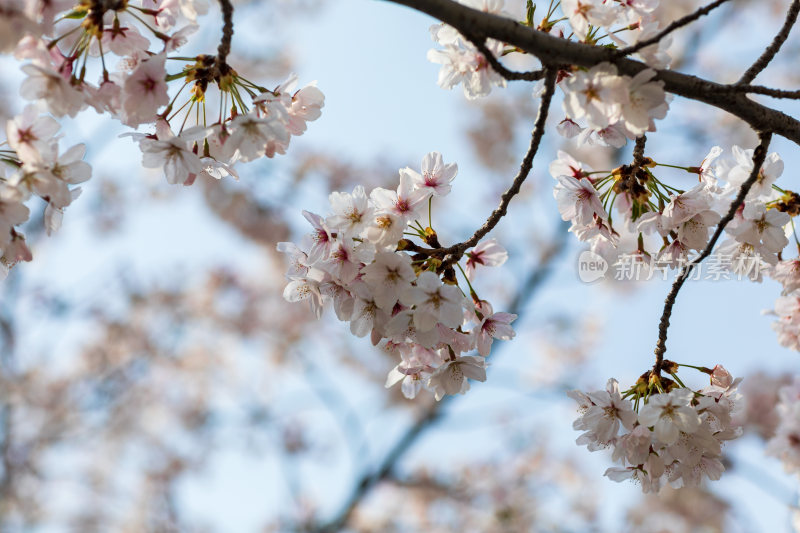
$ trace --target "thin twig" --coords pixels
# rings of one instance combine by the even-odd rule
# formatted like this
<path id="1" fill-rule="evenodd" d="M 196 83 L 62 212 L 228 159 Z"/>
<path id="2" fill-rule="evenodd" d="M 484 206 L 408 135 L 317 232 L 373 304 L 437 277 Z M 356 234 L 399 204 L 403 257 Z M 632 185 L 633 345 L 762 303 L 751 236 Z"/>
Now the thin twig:
<path id="1" fill-rule="evenodd" d="M 791 90 L 779 89 L 755 85 L 730 85 L 725 88 L 732 92 L 736 92 L 757 94 L 761 94 L 775 98 L 800 99 L 800 90 Z"/>
<path id="2" fill-rule="evenodd" d="M 666 342 L 670 316 L 678 293 L 695 266 L 709 256 L 727 224 L 732 220 L 751 188 L 757 180 L 762 166 L 765 160 L 772 133 L 766 132 L 759 135 L 760 143 L 753 152 L 753 168 L 748 178 L 741 186 L 737 196 L 731 204 L 727 213 L 720 221 L 711 239 L 698 257 L 684 266 L 668 294 L 659 324 L 659 335 L 655 350 L 656 359 L 653 369 L 654 374 L 659 377 L 663 360 L 663 356 L 666 351 Z"/>
<path id="3" fill-rule="evenodd" d="M 472 42 L 475 47 L 480 51 L 492 68 L 505 79 L 511 81 L 517 80 L 532 81 L 536 81 L 544 78 L 544 70 L 521 72 L 511 71 L 502 64 L 486 46 L 484 38 L 476 37 L 469 35 L 464 36 Z"/>
<path id="4" fill-rule="evenodd" d="M 692 13 L 672 22 L 663 30 L 654 36 L 630 46 L 619 50 L 618 55 L 623 56 L 633 54 L 646 47 L 658 43 L 669 34 L 676 30 L 693 22 L 729 0 L 716 0 L 710 4 Z"/>
<path id="5" fill-rule="evenodd" d="M 747 70 L 738 81 L 736 85 L 746 84 L 750 83 L 756 76 L 768 66 L 786 40 L 800 13 L 800 0 L 793 0 L 787 12 L 785 21 L 781 29 L 775 36 L 771 44 L 765 50 L 762 54 Z"/>
<path id="6" fill-rule="evenodd" d="M 635 176 L 638 171 L 644 165 L 645 159 L 644 155 L 645 147 L 647 139 L 645 134 L 643 134 L 636 139 L 634 148 L 633 153 L 633 162 L 632 175 Z"/>
<path id="7" fill-rule="evenodd" d="M 522 185 L 532 170 L 533 160 L 545 131 L 545 126 L 550 106 L 555 89 L 555 84 L 557 72 L 555 68 L 545 67 L 545 89 L 541 99 L 538 115 L 531 137 L 531 142 L 529 148 L 520 165 L 520 169 L 511 186 L 502 194 L 500 204 L 491 214 L 483 225 L 475 232 L 471 238 L 461 243 L 445 248 L 440 248 L 428 251 L 429 255 L 437 255 L 444 258 L 441 268 L 445 268 L 459 260 L 466 250 L 477 245 L 480 240 L 493 229 L 506 213 L 512 199 L 520 190 Z"/>

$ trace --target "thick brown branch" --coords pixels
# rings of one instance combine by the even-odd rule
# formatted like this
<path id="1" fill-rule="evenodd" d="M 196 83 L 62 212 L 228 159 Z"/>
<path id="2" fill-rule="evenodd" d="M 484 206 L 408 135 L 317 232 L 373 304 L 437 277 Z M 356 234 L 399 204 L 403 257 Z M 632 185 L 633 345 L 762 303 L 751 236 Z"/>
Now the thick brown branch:
<path id="1" fill-rule="evenodd" d="M 652 37 L 620 50 L 617 53 L 621 56 L 631 55 L 648 46 L 658 43 L 665 37 L 674 31 L 693 22 L 729 0 L 716 0 L 710 4 L 692 13 L 674 21 L 656 35 Z"/>
<path id="2" fill-rule="evenodd" d="M 672 310 L 679 291 L 694 268 L 710 255 L 723 230 L 734 217 L 738 209 L 743 203 L 749 191 L 758 178 L 762 166 L 766 157 L 769 144 L 771 140 L 772 133 L 761 133 L 760 138 L 760 143 L 753 152 L 753 168 L 747 180 L 742 184 L 736 197 L 725 216 L 721 219 L 711 239 L 698 257 L 683 267 L 679 275 L 668 294 L 659 324 L 659 334 L 657 343 L 654 351 L 656 358 L 653 371 L 656 375 L 660 375 L 661 367 L 666 349 L 667 334 Z"/>
<path id="3" fill-rule="evenodd" d="M 541 98 L 538 115 L 531 137 L 531 141 L 528 150 L 521 163 L 519 171 L 512 184 L 502 195 L 500 204 L 491 214 L 486 221 L 473 235 L 470 239 L 456 245 L 446 248 L 440 248 L 428 251 L 429 255 L 436 255 L 444 258 L 442 265 L 443 269 L 458 261 L 463 255 L 465 251 L 477 245 L 481 239 L 495 227 L 502 217 L 506 215 L 508 207 L 512 199 L 520 190 L 522 185 L 531 172 L 533 160 L 545 131 L 545 127 L 549 109 L 555 89 L 555 82 L 557 74 L 557 69 L 545 67 L 545 88 Z"/>
<path id="4" fill-rule="evenodd" d="M 780 31 L 777 33 L 772 42 L 757 60 L 750 66 L 737 83 L 737 85 L 750 83 L 762 71 L 768 66 L 786 40 L 800 13 L 800 0 L 793 0 L 787 12 L 786 18 Z"/>
<path id="5" fill-rule="evenodd" d="M 497 16 L 473 9 L 451 0 L 385 0 L 411 7 L 434 17 L 452 26 L 461 32 L 500 40 L 535 56 L 547 64 L 570 64 L 585 67 L 591 67 L 603 62 L 614 63 L 621 74 L 632 76 L 649 67 L 641 62 L 617 56 L 616 50 L 569 41 L 531 28 L 510 19 Z M 657 70 L 657 78 L 663 82 L 666 91 L 719 108 L 743 120 L 757 131 L 771 131 L 800 145 L 800 121 L 784 113 L 748 99 L 746 95 L 730 90 L 728 86 L 685 74 L 668 70 Z"/>

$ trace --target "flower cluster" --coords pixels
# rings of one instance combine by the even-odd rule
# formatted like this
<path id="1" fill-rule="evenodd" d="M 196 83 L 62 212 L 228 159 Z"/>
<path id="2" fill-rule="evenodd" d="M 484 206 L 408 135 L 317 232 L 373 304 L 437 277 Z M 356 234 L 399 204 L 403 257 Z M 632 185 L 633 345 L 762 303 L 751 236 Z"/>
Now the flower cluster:
<path id="1" fill-rule="evenodd" d="M 286 153 L 291 137 L 303 134 L 309 122 L 320 117 L 325 95 L 312 83 L 298 90 L 294 74 L 272 90 L 242 78 L 226 61 L 231 28 L 218 56 L 177 57 L 173 55 L 197 29 L 197 17 L 208 11 L 208 0 L 82 0 L 78 2 L 21 0 L 2 3 L 0 10 L 0 52 L 14 51 L 15 57 L 27 63 L 21 67 L 26 76 L 21 87 L 22 96 L 47 110 L 52 116 L 39 117 L 32 107 L 8 124 L 8 150 L 0 152 L 3 169 L 0 197 L 0 246 L 6 266 L 31 257 L 20 234 L 13 227 L 26 219 L 29 211 L 21 205 L 33 193 L 47 200 L 46 225 L 50 232 L 59 225 L 63 209 L 79 194 L 66 186 L 89 179 L 89 167 L 82 162 L 83 146 L 76 146 L 59 156 L 54 136 L 58 126 L 53 117 L 74 116 L 88 107 L 109 114 L 131 128 L 150 125 L 154 133 L 127 133 L 140 143 L 143 167 L 162 169 L 169 184 L 191 185 L 200 174 L 218 179 L 227 176 L 238 177 L 232 164 Z M 207 118 L 208 87 L 217 86 L 219 115 Z M 182 84 L 170 98 L 169 82 L 182 80 Z M 112 55 L 119 60 L 114 70 L 109 68 Z M 185 64 L 174 73 L 168 66 Z"/>
<path id="2" fill-rule="evenodd" d="M 731 418 L 740 396 L 736 391 L 740 379 L 735 380 L 720 364 L 713 369 L 695 367 L 711 376 L 711 385 L 698 391 L 687 388 L 681 383 L 676 374 L 679 365 L 664 361 L 675 381 L 648 372 L 629 390 L 620 392 L 617 380 L 610 379 L 605 390 L 587 394 L 573 390 L 568 394 L 579 403 L 580 417 L 574 422 L 573 427 L 584 432 L 577 440 L 578 444 L 587 446 L 590 451 L 612 448 L 612 459 L 623 466 L 608 469 L 604 475 L 615 481 L 631 479 L 641 484 L 643 492 L 658 492 L 666 482 L 673 487 L 698 486 L 704 477 L 714 480 L 719 479 L 724 469 L 721 459 L 721 444 L 742 435 L 741 427 Z"/>
<path id="3" fill-rule="evenodd" d="M 626 142 L 626 138 L 634 139 L 649 131 L 655 131 L 654 119 L 664 119 L 668 110 L 667 97 L 661 81 L 651 81 L 656 73 L 650 69 L 643 70 L 633 77 L 619 75 L 615 66 L 609 63 L 601 63 L 588 70 L 578 70 L 564 78 L 559 84 L 565 95 L 563 106 L 567 117 L 559 126 L 559 131 L 568 136 L 578 136 L 578 144 L 598 142 L 621 148 Z M 586 126 L 582 128 L 577 121 L 585 122 Z"/>
<path id="4" fill-rule="evenodd" d="M 168 183 L 189 185 L 201 174 L 217 178 L 236 174 L 231 165 L 238 161 L 247 162 L 260 157 L 286 153 L 292 135 L 301 135 L 306 129 L 306 122 L 318 119 L 325 97 L 313 83 L 297 91 L 295 75 L 274 89 L 267 89 L 240 76 L 226 61 L 217 56 L 176 57 L 170 54 L 185 44 L 188 35 L 196 30 L 196 15 L 207 10 L 205 2 L 163 2 L 138 6 L 126 1 L 116 3 L 85 0 L 55 24 L 51 24 L 38 35 L 26 35 L 16 46 L 16 57 L 31 61 L 22 68 L 29 77 L 23 82 L 22 93 L 26 98 L 42 101 L 54 116 L 74 116 L 89 105 L 101 113 L 106 112 L 128 126 L 155 125 L 155 133 L 133 135 L 140 143 L 145 168 L 164 168 Z M 218 116 L 207 117 L 208 86 L 218 86 Z M 88 59 L 99 56 L 101 60 L 98 84 L 92 84 L 87 73 L 93 71 Z M 119 56 L 118 70 L 111 72 L 106 67 L 108 54 Z M 182 84 L 170 99 L 168 82 L 182 79 Z M 169 60 L 185 63 L 178 72 L 168 72 Z M 187 24 L 171 34 L 165 33 L 174 28 L 179 20 Z M 163 47 L 155 50 L 148 34 Z"/>
<path id="5" fill-rule="evenodd" d="M 779 400 L 775 408 L 777 413 L 779 422 L 773 435 L 767 443 L 766 453 L 778 458 L 783 462 L 784 468 L 788 473 L 800 474 L 800 377 L 796 377 L 792 383 L 781 388 L 778 392 Z"/>
<path id="6" fill-rule="evenodd" d="M 18 261 L 30 261 L 33 257 L 17 227 L 28 220 L 31 210 L 24 204 L 33 196 L 38 196 L 47 203 L 44 216 L 44 225 L 48 234 L 60 228 L 64 208 L 80 195 L 80 188 L 70 188 L 70 186 L 84 182 L 91 177 L 91 167 L 82 160 L 85 152 L 85 145 L 75 145 L 63 152 L 60 151 L 58 133 L 60 126 L 51 116 L 39 114 L 35 106 L 27 106 L 20 115 L 8 121 L 6 125 L 7 140 L 0 144 L 0 266 L 4 273 Z"/>
<path id="7" fill-rule="evenodd" d="M 427 56 L 429 61 L 442 65 L 439 73 L 438 84 L 441 88 L 451 89 L 459 84 L 463 84 L 464 95 L 470 100 L 486 96 L 491 92 L 492 85 L 506 87 L 506 80 L 490 66 L 481 52 L 468 40 L 452 27 L 443 23 L 431 26 L 430 31 L 433 40 L 444 49 L 430 49 Z M 461 0 L 462 4 L 496 15 L 510 17 L 503 9 L 504 0 Z M 493 39 L 487 39 L 486 46 L 496 57 L 501 55 L 506 45 Z"/>
<path id="8" fill-rule="evenodd" d="M 623 47 L 636 44 L 653 36 L 659 32 L 661 23 L 656 16 L 659 0 L 563 0 L 559 3 L 563 14 L 567 18 L 573 35 L 584 43 L 591 44 L 599 44 Z M 668 37 L 638 51 L 637 54 L 642 61 L 655 68 L 666 68 L 672 60 L 667 51 L 672 40 Z M 553 28 L 557 22 L 551 22 L 555 11 L 552 5 L 539 28 L 548 29 Z M 601 41 L 607 37 L 611 43 Z"/>
<path id="9" fill-rule="evenodd" d="M 800 352 L 800 259 L 795 258 L 781 261 L 767 271 L 768 275 L 782 284 L 783 288 L 782 295 L 776 300 L 774 310 L 767 312 L 778 317 L 772 325 L 777 334 L 779 343 L 784 346 Z"/>
<path id="10" fill-rule="evenodd" d="M 331 213 L 326 217 L 308 212 L 302 213 L 313 228 L 304 249 L 293 243 L 279 243 L 277 249 L 291 258 L 284 298 L 291 302 L 307 300 L 319 318 L 325 301 L 332 301 L 337 318 L 350 323 L 350 332 L 359 337 L 370 335 L 372 342 L 401 359 L 386 379 L 387 388 L 402 381 L 402 393 L 413 399 L 423 385 L 433 391 L 437 400 L 448 394 L 464 393 L 469 387 L 468 378 L 480 381 L 486 380 L 486 360 L 494 339 L 509 340 L 515 335 L 510 324 L 517 315 L 494 311 L 491 305 L 477 296 L 470 283 L 470 277 L 478 266 L 497 266 L 506 261 L 507 253 L 494 239 L 481 243 L 466 254 L 469 278 L 458 262 L 454 264 L 464 275 L 470 297 L 458 286 L 455 270 L 441 254 L 437 235 L 431 226 L 432 198 L 447 195 L 457 172 L 456 164 L 445 164 L 440 153 L 432 152 L 423 157 L 421 174 L 408 167 L 400 170 L 399 186 L 395 191 L 376 187 L 368 195 L 362 186 L 356 186 L 352 193 L 334 192 L 330 196 Z M 427 205 L 429 226 L 425 227 L 420 223 Z M 477 349 L 478 355 L 465 355 Z M 420 243 L 404 236 L 416 237 Z"/>
<path id="11" fill-rule="evenodd" d="M 654 120 L 664 118 L 668 109 L 668 101 L 661 81 L 653 81 L 655 70 L 646 69 L 633 77 L 618 75 L 616 67 L 609 63 L 602 63 L 590 69 L 564 68 L 558 73 L 559 85 L 565 94 L 564 109 L 567 116 L 558 127 L 559 132 L 568 137 L 579 136 L 578 141 L 620 147 L 626 143 L 626 138 L 634 139 L 647 131 L 655 131 Z M 655 16 L 658 0 L 621 1 L 591 0 L 567 0 L 559 2 L 551 2 L 546 14 L 536 26 L 533 20 L 535 6 L 529 5 L 527 19 L 522 24 L 563 37 L 566 32 L 587 44 L 620 47 L 635 44 L 658 33 L 660 24 Z M 493 84 L 505 88 L 505 78 L 496 72 L 472 43 L 451 26 L 439 23 L 430 29 L 434 41 L 443 48 L 428 51 L 428 60 L 442 65 L 437 83 L 446 90 L 462 83 L 467 99 L 473 99 L 488 95 Z M 666 52 L 671 40 L 666 38 L 637 52 L 640 58 L 653 68 L 666 68 L 672 60 Z M 504 8 L 504 0 L 460 0 L 462 4 L 492 14 L 514 19 Z M 485 47 L 497 58 L 520 50 L 489 38 Z M 558 24 L 567 20 L 571 34 Z M 600 42 L 607 37 L 611 42 Z M 563 16 L 558 15 L 559 5 Z"/>
<path id="12" fill-rule="evenodd" d="M 307 129 L 306 122 L 319 118 L 324 102 L 324 94 L 312 83 L 296 91 L 297 78 L 293 74 L 287 81 L 272 90 L 255 86 L 241 90 L 252 98 L 249 107 L 238 93 L 232 104 L 232 112 L 224 118 L 220 110 L 220 118 L 212 126 L 207 126 L 204 114 L 200 124 L 184 129 L 186 122 L 184 118 L 177 135 L 168 123 L 181 113 L 183 107 L 188 107 L 185 117 L 190 116 L 194 107 L 204 105 L 204 93 L 196 90 L 188 103 L 171 115 L 173 102 L 157 118 L 154 134 L 129 134 L 138 140 L 143 156 L 142 163 L 145 168 L 163 168 L 167 181 L 172 184 L 192 185 L 199 174 L 219 179 L 228 176 L 239 178 L 232 165 L 238 161 L 247 162 L 266 156 L 271 158 L 278 154 L 285 154 L 292 135 L 299 136 Z M 244 86 L 245 81 L 232 73 L 229 86 L 236 90 L 237 84 Z M 192 78 L 193 74 L 188 73 L 186 79 Z"/>
<path id="13" fill-rule="evenodd" d="M 570 230 L 581 240 L 589 243 L 592 250 L 613 263 L 620 253 L 639 257 L 643 265 L 650 267 L 657 265 L 675 267 L 685 264 L 691 250 L 702 251 L 708 242 L 712 229 L 729 208 L 741 185 L 751 173 L 753 151 L 733 146 L 731 158 L 721 158 L 723 150 L 715 146 L 699 166 L 676 167 L 646 158 L 638 169 L 629 164 L 610 171 L 592 171 L 564 152 L 559 152 L 558 159 L 551 163 L 550 172 L 556 180 L 554 195 L 562 218 L 572 224 Z M 791 199 L 795 193 L 784 191 L 773 184 L 783 171 L 783 163 L 777 153 L 770 153 L 745 201 L 725 230 L 729 238 L 720 245 L 719 252 L 730 256 L 734 271 L 741 275 L 748 275 L 758 261 L 771 265 L 778 264 L 779 254 L 788 243 L 784 228 L 797 213 Z M 699 184 L 686 191 L 662 182 L 656 175 L 656 167 L 669 167 L 682 169 L 699 176 Z"/>

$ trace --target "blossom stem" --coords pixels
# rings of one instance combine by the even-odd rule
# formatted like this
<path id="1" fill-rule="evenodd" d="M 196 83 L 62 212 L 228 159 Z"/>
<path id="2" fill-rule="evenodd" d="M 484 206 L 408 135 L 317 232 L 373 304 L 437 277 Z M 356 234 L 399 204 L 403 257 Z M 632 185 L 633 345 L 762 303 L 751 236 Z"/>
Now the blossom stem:
<path id="1" fill-rule="evenodd" d="M 470 295 L 473 299 L 474 300 L 479 300 L 479 299 L 476 292 L 472 286 L 465 272 L 461 266 L 460 263 L 455 263 L 459 270 L 463 276 L 470 290 Z"/>
<path id="2" fill-rule="evenodd" d="M 687 364 L 676 363 L 678 366 L 692 368 L 701 371 L 708 370 L 704 367 L 701 367 L 693 365 Z"/>
<path id="3" fill-rule="evenodd" d="M 83 28 L 80 25 L 73 28 L 65 33 L 54 39 L 47 44 L 47 48 L 48 50 L 55 46 L 60 40 L 70 35 L 76 31 L 77 31 Z"/>
<path id="4" fill-rule="evenodd" d="M 793 219 L 790 219 L 793 231 L 793 236 L 799 251 L 800 251 L 800 240 L 798 240 L 798 238 L 795 224 Z"/>
<path id="5" fill-rule="evenodd" d="M 195 100 L 189 100 L 190 104 L 189 108 L 186 112 L 186 114 L 182 123 L 179 131 L 178 134 L 182 133 L 187 121 L 190 114 L 196 102 Z"/>
<path id="6" fill-rule="evenodd" d="M 135 13 L 130 11 L 127 11 L 130 15 L 134 17 L 158 38 L 162 40 L 168 40 L 169 38 L 161 32 L 153 28 L 149 25 L 141 18 Z"/>
<path id="7" fill-rule="evenodd" d="M 662 163 L 654 163 L 658 166 L 661 166 L 678 169 L 684 170 L 690 173 L 697 173 L 692 170 L 692 167 L 687 167 L 681 166 Z"/>
<path id="8" fill-rule="evenodd" d="M 682 387 L 686 388 L 686 386 L 675 373 L 670 373 L 670 374 L 675 381 Z"/>

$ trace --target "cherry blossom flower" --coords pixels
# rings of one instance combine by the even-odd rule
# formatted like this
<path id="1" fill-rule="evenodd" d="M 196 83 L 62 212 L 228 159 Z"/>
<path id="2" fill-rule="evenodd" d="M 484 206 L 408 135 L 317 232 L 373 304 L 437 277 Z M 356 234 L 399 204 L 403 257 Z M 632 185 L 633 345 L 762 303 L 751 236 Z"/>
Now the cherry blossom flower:
<path id="1" fill-rule="evenodd" d="M 556 179 L 560 176 L 567 176 L 579 180 L 585 177 L 591 181 L 588 167 L 585 169 L 583 164 L 566 152 L 559 150 L 557 153 L 557 159 L 551 162 L 549 166 L 549 171 L 552 177 Z"/>
<path id="2" fill-rule="evenodd" d="M 680 432 L 691 433 L 697 430 L 700 425 L 700 419 L 696 412 L 688 405 L 693 396 L 692 390 L 686 389 L 677 389 L 667 394 L 661 394 L 651 397 L 648 403 L 640 410 L 638 418 L 640 423 L 646 426 L 654 426 L 655 437 L 661 442 L 668 445 L 677 441 Z"/>
<path id="3" fill-rule="evenodd" d="M 453 163 L 443 164 L 442 155 L 438 152 L 432 152 L 425 155 L 423 159 L 421 169 L 423 174 L 419 174 L 407 167 L 405 171 L 410 175 L 415 186 L 422 190 L 430 190 L 434 196 L 443 196 L 449 193 L 451 189 L 451 183 L 457 174 L 458 168 L 457 164 Z"/>
<path id="4" fill-rule="evenodd" d="M 20 183 L 42 197 L 48 198 L 50 203 L 57 208 L 62 208 L 68 206 L 73 198 L 67 185 L 83 183 L 91 178 L 91 168 L 88 163 L 82 160 L 85 153 L 85 145 L 75 145 L 59 156 L 57 143 L 52 143 L 46 151 L 41 152 L 39 157 L 27 166 L 27 171 L 20 176 Z"/>
<path id="5" fill-rule="evenodd" d="M 70 83 L 68 76 L 67 78 L 51 68 L 37 64 L 29 64 L 20 67 L 28 76 L 22 83 L 20 87 L 20 95 L 29 100 L 38 100 L 45 103 L 49 112 L 58 117 L 67 115 L 73 117 L 86 106 L 83 93 Z"/>
<path id="6" fill-rule="evenodd" d="M 325 97 L 321 90 L 313 82 L 295 93 L 291 99 L 291 106 L 289 109 L 289 130 L 292 135 L 301 135 L 307 129 L 306 122 L 317 120 L 321 115 L 321 109 L 324 105 Z"/>
<path id="7" fill-rule="evenodd" d="M 296 278 L 302 278 L 308 275 L 310 262 L 308 255 L 295 244 L 290 242 L 279 242 L 276 246 L 277 251 L 285 254 L 289 257 L 290 265 L 286 274 L 289 279 Z"/>
<path id="8" fill-rule="evenodd" d="M 308 222 L 312 224 L 313 228 L 313 232 L 310 236 L 312 243 L 311 249 L 308 254 L 309 261 L 312 265 L 326 258 L 330 255 L 331 247 L 336 238 L 332 235 L 323 218 L 316 214 L 306 211 L 301 212 Z"/>
<path id="9" fill-rule="evenodd" d="M 766 453 L 781 460 L 786 471 L 792 473 L 800 473 L 800 378 L 795 377 L 794 382 L 779 389 L 779 401 L 776 408 L 780 421 L 772 437 L 767 444 Z"/>
<path id="10" fill-rule="evenodd" d="M 486 380 L 486 363 L 482 357 L 474 356 L 462 356 L 453 360 L 447 361 L 436 369 L 429 378 L 427 384 L 434 392 L 437 401 L 446 395 L 463 394 L 469 389 L 468 378 L 482 382 Z"/>
<path id="11" fill-rule="evenodd" d="M 699 213 L 710 209 L 711 201 L 709 194 L 704 185 L 701 184 L 696 186 L 692 189 L 678 195 L 672 195 L 670 201 L 664 208 L 662 212 L 665 227 L 671 229 L 677 228 L 680 224 L 689 220 Z"/>
<path id="12" fill-rule="evenodd" d="M 229 128 L 230 134 L 224 145 L 225 151 L 229 158 L 248 162 L 263 156 L 268 144 L 273 141 L 289 143 L 289 133 L 284 123 L 273 117 L 259 117 L 252 114 L 237 115 L 231 122 Z"/>
<path id="13" fill-rule="evenodd" d="M 198 156 L 192 149 L 192 144 L 196 141 L 205 137 L 205 128 L 199 127 L 191 128 L 175 136 L 163 120 L 159 125 L 159 133 L 157 139 L 146 137 L 140 140 L 139 144 L 143 155 L 141 164 L 146 168 L 163 168 L 167 182 L 171 184 L 190 184 L 198 174 L 202 173 L 205 167 Z"/>
<path id="14" fill-rule="evenodd" d="M 597 192 L 589 180 L 585 178 L 577 179 L 567 176 L 557 176 L 558 183 L 555 188 L 554 193 L 562 219 L 566 221 L 570 221 L 577 225 L 591 225 L 597 217 L 606 219 L 607 215 Z"/>
<path id="15" fill-rule="evenodd" d="M 354 280 L 358 274 L 362 264 L 371 261 L 373 253 L 368 247 L 361 245 L 354 245 L 351 241 L 341 240 L 334 243 L 332 246 L 329 258 L 320 263 L 321 268 L 346 284 Z"/>
<path id="16" fill-rule="evenodd" d="M 425 331 L 432 329 L 438 322 L 448 327 L 455 328 L 461 324 L 463 317 L 462 304 L 462 297 L 458 288 L 454 286 L 444 285 L 434 273 L 426 271 L 419 275 L 415 285 L 404 290 L 400 295 L 399 299 L 402 304 L 408 306 L 414 306 L 413 318 L 415 327 L 420 330 Z"/>
<path id="17" fill-rule="evenodd" d="M 57 121 L 48 115 L 40 115 L 35 106 L 30 105 L 25 107 L 22 113 L 7 122 L 6 129 L 7 139 L 11 148 L 16 151 L 17 155 L 23 163 L 30 163 L 40 160 L 40 151 L 48 149 L 60 127 Z"/>
<path id="18" fill-rule="evenodd" d="M 378 252 L 374 261 L 362 269 L 364 283 L 371 288 L 374 299 L 378 307 L 390 313 L 399 299 L 399 294 L 411 286 L 412 281 L 417 279 L 411 264 L 409 255 L 386 252 Z"/>
<path id="19" fill-rule="evenodd" d="M 785 165 L 777 153 L 768 154 L 759 172 L 756 182 L 749 191 L 747 198 L 760 198 L 764 200 L 770 199 L 777 194 L 772 188 L 773 184 L 782 173 Z M 737 146 L 733 146 L 732 151 L 736 164 L 728 170 L 726 177 L 730 188 L 737 190 L 748 178 L 753 169 L 753 149 L 743 149 Z"/>
<path id="20" fill-rule="evenodd" d="M 329 228 L 339 231 L 347 235 L 358 235 L 372 220 L 374 209 L 369 203 L 367 196 L 362 185 L 358 185 L 354 189 L 352 194 L 336 192 L 331 193 L 329 199 L 333 212 L 333 214 L 326 219 L 326 223 Z"/>
<path id="21" fill-rule="evenodd" d="M 498 243 L 496 239 L 489 239 L 480 243 L 471 251 L 466 253 L 467 259 L 465 269 L 467 277 L 471 282 L 474 277 L 474 273 L 478 265 L 490 267 L 500 266 L 505 263 L 508 257 L 507 251 Z"/>
<path id="22" fill-rule="evenodd" d="M 558 133 L 564 137 L 568 138 L 572 138 L 580 134 L 583 129 L 579 124 L 569 118 L 566 118 L 558 124 L 556 128 Z"/>
<path id="23" fill-rule="evenodd" d="M 654 131 L 653 118 L 662 119 L 667 115 L 668 105 L 666 101 L 666 95 L 663 89 L 663 81 L 650 81 L 657 74 L 651 69 L 645 69 L 636 74 L 629 82 L 629 92 L 627 101 L 622 101 L 621 120 L 625 128 L 629 133 L 631 138 L 637 137 L 648 131 Z"/>
<path id="24" fill-rule="evenodd" d="M 575 429 L 587 430 L 601 443 L 607 443 L 617 436 L 621 426 L 631 430 L 636 419 L 636 414 L 632 409 L 631 403 L 621 397 L 617 381 L 611 378 L 605 390 L 587 394 L 593 405 L 573 425 Z"/>
<path id="25" fill-rule="evenodd" d="M 416 219 L 421 218 L 421 212 L 430 193 L 420 189 L 415 188 L 413 184 L 413 177 L 403 169 L 400 172 L 400 182 L 396 192 L 380 188 L 376 188 L 371 192 L 370 197 L 375 204 L 379 212 L 386 212 L 395 215 L 407 223 Z"/>
<path id="26" fill-rule="evenodd" d="M 322 273 L 318 271 L 309 271 L 309 277 L 299 277 L 291 278 L 284 290 L 283 295 L 288 302 L 297 302 L 305 300 L 309 301 L 313 312 L 318 319 L 321 315 L 322 311 L 322 299 L 319 287 L 319 282 Z"/>
<path id="27" fill-rule="evenodd" d="M 136 127 L 141 124 L 155 122 L 158 109 L 170 103 L 167 93 L 165 62 L 167 57 L 163 54 L 158 54 L 141 61 L 138 65 L 125 79 L 122 89 L 122 96 L 123 122 L 129 126 Z"/>
<path id="28" fill-rule="evenodd" d="M 446 89 L 451 89 L 457 85 L 462 83 L 466 98 L 471 100 L 486 96 L 491 92 L 492 84 L 501 87 L 506 87 L 506 80 L 491 67 L 483 55 L 469 43 L 465 43 L 459 39 L 454 43 L 445 44 L 443 49 L 432 49 L 428 51 L 427 57 L 429 61 L 442 65 L 437 82 L 440 87 Z M 503 44 L 492 39 L 487 39 L 486 44 L 487 48 L 497 57 L 502 53 Z"/>
<path id="29" fill-rule="evenodd" d="M 800 259 L 789 260 L 781 261 L 769 270 L 769 276 L 778 281 L 783 285 L 782 295 L 786 295 L 800 288 Z"/>
<path id="30" fill-rule="evenodd" d="M 624 146 L 627 141 L 625 133 L 622 127 L 617 124 L 613 124 L 600 129 L 586 128 L 578 135 L 577 142 L 580 146 L 586 144 L 591 145 L 610 146 L 616 148 L 620 148 Z"/>
<path id="31" fill-rule="evenodd" d="M 690 249 L 694 249 L 699 251 L 704 249 L 708 242 L 710 232 L 719 221 L 721 217 L 717 212 L 709 210 L 704 210 L 694 215 L 693 217 L 679 225 L 677 229 L 677 239 L 681 241 L 682 245 Z"/>
<path id="32" fill-rule="evenodd" d="M 378 212 L 373 215 L 373 222 L 366 229 L 364 233 L 364 237 L 377 248 L 391 251 L 395 249 L 402 236 L 406 226 L 406 221 L 401 217 L 391 212 Z"/>
<path id="33" fill-rule="evenodd" d="M 775 209 L 769 209 L 760 201 L 746 202 L 744 208 L 726 228 L 726 232 L 735 237 L 737 241 L 751 245 L 758 251 L 767 256 L 780 252 L 789 242 L 782 227 L 790 222 L 790 216 Z"/>
<path id="34" fill-rule="evenodd" d="M 505 340 L 511 340 L 516 334 L 510 324 L 517 318 L 516 314 L 502 312 L 494 313 L 491 306 L 488 302 L 482 302 L 480 309 L 482 316 L 478 325 L 473 331 L 475 332 L 477 337 L 476 341 L 479 354 L 484 357 L 488 356 L 490 352 L 492 343 L 494 339 Z"/>
<path id="35" fill-rule="evenodd" d="M 586 71 L 579 71 L 561 83 L 565 93 L 564 109 L 568 117 L 574 120 L 585 119 L 590 129 L 603 129 L 617 122 L 621 116 L 623 103 L 627 103 L 629 89 L 628 85 L 622 77 L 618 76 L 616 67 L 608 63 L 601 63 Z"/>
<path id="36" fill-rule="evenodd" d="M 601 0 L 562 0 L 561 6 L 564 13 L 568 18 L 570 24 L 576 36 L 581 39 L 585 39 L 589 30 L 589 26 L 606 26 L 612 24 L 616 18 L 616 14 L 609 4 Z"/>
<path id="37" fill-rule="evenodd" d="M 394 368 L 389 373 L 386 380 L 385 387 L 389 388 L 402 381 L 401 390 L 404 396 L 408 399 L 414 399 L 419 392 L 422 386 L 422 367 L 407 367 L 404 363 L 400 363 Z"/>
<path id="38" fill-rule="evenodd" d="M 710 376 L 711 384 L 719 387 L 726 388 L 730 387 L 733 383 L 733 378 L 731 374 L 721 365 L 716 365 L 712 370 L 712 372 Z"/>

